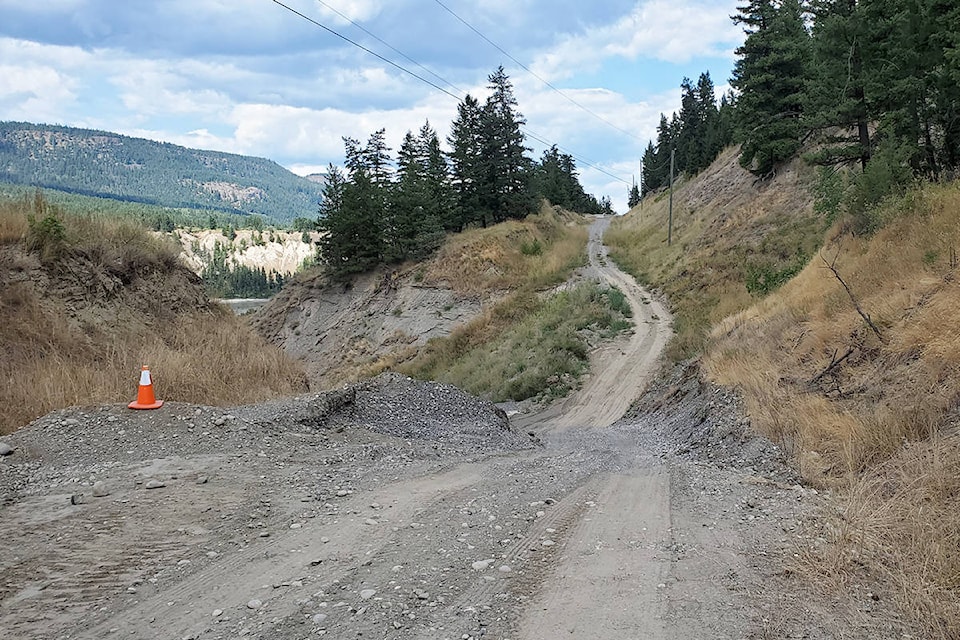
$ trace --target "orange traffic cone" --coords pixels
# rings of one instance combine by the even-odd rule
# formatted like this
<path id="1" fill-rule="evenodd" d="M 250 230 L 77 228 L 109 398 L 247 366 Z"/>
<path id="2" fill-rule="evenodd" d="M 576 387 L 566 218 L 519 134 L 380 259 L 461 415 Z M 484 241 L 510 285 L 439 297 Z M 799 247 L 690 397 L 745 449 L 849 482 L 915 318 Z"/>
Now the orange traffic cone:
<path id="1" fill-rule="evenodd" d="M 155 398 L 150 371 L 147 366 L 143 366 L 141 372 L 137 400 L 128 404 L 128 408 L 133 409 L 155 409 L 159 408 L 163 405 L 163 401 Z"/>

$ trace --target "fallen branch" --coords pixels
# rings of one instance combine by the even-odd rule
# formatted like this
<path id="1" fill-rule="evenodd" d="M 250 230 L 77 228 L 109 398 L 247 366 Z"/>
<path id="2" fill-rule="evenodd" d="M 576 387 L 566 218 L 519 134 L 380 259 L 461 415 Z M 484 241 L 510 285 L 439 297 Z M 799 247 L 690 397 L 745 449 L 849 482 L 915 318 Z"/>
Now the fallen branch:
<path id="1" fill-rule="evenodd" d="M 863 310 L 847 284 L 842 278 L 835 266 L 836 261 L 839 256 L 839 249 L 832 262 L 827 260 L 821 251 L 820 256 L 826 266 L 833 274 L 843 287 L 858 313 L 877 337 L 883 342 L 883 337 L 879 329 L 874 323 L 868 314 Z"/>
<path id="2" fill-rule="evenodd" d="M 831 373 L 841 364 L 855 352 L 855 347 L 850 347 L 841 357 L 837 358 L 838 349 L 834 351 L 830 364 L 817 375 L 808 382 L 811 386 L 816 384 L 825 376 Z"/>

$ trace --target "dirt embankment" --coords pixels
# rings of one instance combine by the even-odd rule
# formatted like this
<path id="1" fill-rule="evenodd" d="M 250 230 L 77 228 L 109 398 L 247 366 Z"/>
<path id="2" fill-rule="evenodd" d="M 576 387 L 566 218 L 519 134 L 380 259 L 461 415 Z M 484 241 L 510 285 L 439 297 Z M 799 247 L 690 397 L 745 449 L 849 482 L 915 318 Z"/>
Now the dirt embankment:
<path id="1" fill-rule="evenodd" d="M 356 278 L 349 286 L 332 282 L 324 275 L 307 276 L 286 287 L 252 318 L 256 331 L 273 343 L 282 346 L 287 354 L 303 362 L 314 388 L 332 388 L 357 378 L 368 365 L 385 356 L 421 346 L 432 338 L 449 335 L 453 328 L 475 317 L 481 311 L 482 297 L 475 295 L 465 296 L 444 285 L 428 285 L 418 281 L 417 273 L 413 268 L 400 271 L 385 271 Z"/>

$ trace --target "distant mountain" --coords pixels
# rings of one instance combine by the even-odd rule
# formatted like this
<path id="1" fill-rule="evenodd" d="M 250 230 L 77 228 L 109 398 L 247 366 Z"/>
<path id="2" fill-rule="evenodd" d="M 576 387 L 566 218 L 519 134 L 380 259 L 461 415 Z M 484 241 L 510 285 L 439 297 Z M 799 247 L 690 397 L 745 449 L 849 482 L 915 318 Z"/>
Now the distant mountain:
<path id="1" fill-rule="evenodd" d="M 265 159 L 211 151 L 204 151 L 101 131 L 17 122 L 0 122 L 0 182 L 31 185 L 94 196 L 173 207 L 211 210 L 241 214 L 257 213 L 285 222 L 300 217 L 312 218 L 316 216 L 322 185 L 294 174 L 274 162 Z"/>

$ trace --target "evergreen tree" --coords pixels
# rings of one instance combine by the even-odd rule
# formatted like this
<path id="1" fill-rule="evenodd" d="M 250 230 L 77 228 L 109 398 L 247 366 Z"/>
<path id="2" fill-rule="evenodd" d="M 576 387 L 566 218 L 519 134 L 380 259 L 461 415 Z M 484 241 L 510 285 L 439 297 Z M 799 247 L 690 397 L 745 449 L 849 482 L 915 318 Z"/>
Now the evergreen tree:
<path id="1" fill-rule="evenodd" d="M 657 153 L 652 141 L 647 144 L 647 146 L 642 157 L 642 166 L 640 190 L 640 195 L 644 196 L 660 187 L 660 178 L 658 174 L 657 159 Z"/>
<path id="2" fill-rule="evenodd" d="M 770 174 L 778 164 L 792 157 L 800 147 L 802 106 L 805 74 L 805 63 L 809 50 L 809 35 L 805 28 L 799 0 L 749 0 L 748 5 L 738 8 L 734 21 L 745 26 L 746 40 L 736 51 L 739 57 L 736 62 L 731 83 L 740 93 L 736 110 L 739 139 L 742 143 L 740 164 L 761 177 Z"/>
<path id="3" fill-rule="evenodd" d="M 525 154 L 528 149 L 524 145 L 524 136 L 520 128 L 526 122 L 516 109 L 517 104 L 509 78 L 501 65 L 488 79 L 492 93 L 487 100 L 481 113 L 481 166 L 480 205 L 485 214 L 489 214 L 495 223 L 511 218 L 523 218 L 534 210 L 535 198 L 531 189 L 531 163 Z"/>
<path id="4" fill-rule="evenodd" d="M 865 47 L 871 48 L 868 25 L 864 20 L 861 3 L 857 0 L 811 0 L 811 10 L 814 17 L 812 40 L 813 62 L 805 93 L 804 110 L 806 129 L 821 133 L 824 148 L 810 158 L 820 164 L 841 164 L 858 160 L 864 169 L 872 155 L 869 125 L 872 118 L 865 94 L 866 69 L 864 63 Z M 880 53 L 867 50 L 866 54 Z"/>
<path id="5" fill-rule="evenodd" d="M 636 206 L 640 203 L 641 199 L 640 191 L 635 181 L 632 185 L 628 195 L 628 205 L 631 209 Z"/>
<path id="6" fill-rule="evenodd" d="M 481 209 L 480 196 L 480 187 L 482 180 L 481 108 L 478 101 L 468 94 L 458 106 L 458 114 L 451 126 L 451 132 L 448 142 L 452 150 L 450 156 L 452 167 L 452 185 L 455 195 L 455 206 L 444 220 L 444 226 L 447 230 L 459 231 L 469 224 L 480 222 L 485 226 L 486 220 Z"/>

